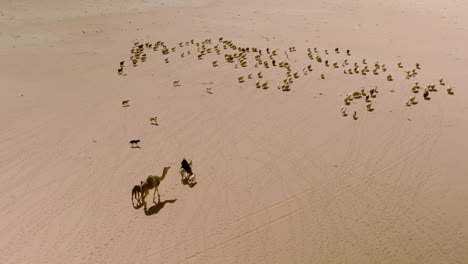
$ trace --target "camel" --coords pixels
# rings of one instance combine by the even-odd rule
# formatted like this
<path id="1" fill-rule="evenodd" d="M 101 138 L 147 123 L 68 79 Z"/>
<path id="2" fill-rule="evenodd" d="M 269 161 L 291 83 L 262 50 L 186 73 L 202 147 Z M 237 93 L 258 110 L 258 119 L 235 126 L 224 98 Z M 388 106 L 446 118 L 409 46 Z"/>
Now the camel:
<path id="1" fill-rule="evenodd" d="M 164 179 L 167 173 L 170 168 L 170 166 L 168 167 L 164 167 L 163 171 L 162 176 L 157 176 L 149 175 L 146 180 L 146 181 L 142 183 L 141 187 L 142 203 L 144 204 L 145 210 L 147 206 L 145 200 L 146 196 L 148 196 L 149 192 L 149 190 L 154 189 L 153 198 L 153 202 L 156 203 L 155 200 L 155 195 L 157 190 L 158 194 L 158 202 L 160 202 L 160 196 L 158 188 L 160 184 Z"/>

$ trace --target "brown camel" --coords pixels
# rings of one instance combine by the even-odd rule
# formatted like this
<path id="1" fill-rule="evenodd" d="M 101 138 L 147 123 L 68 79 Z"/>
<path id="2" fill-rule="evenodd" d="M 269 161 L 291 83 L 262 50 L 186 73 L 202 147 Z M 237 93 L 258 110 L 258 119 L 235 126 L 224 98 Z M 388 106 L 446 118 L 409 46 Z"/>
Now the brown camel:
<path id="1" fill-rule="evenodd" d="M 148 194 L 149 194 L 149 190 L 154 189 L 153 198 L 153 202 L 156 203 L 155 200 L 155 196 L 156 190 L 158 193 L 158 202 L 160 202 L 160 196 L 158 188 L 161 181 L 163 181 L 170 167 L 164 167 L 162 176 L 157 176 L 149 175 L 146 180 L 141 186 L 142 201 L 146 210 L 146 204 L 145 199 Z"/>

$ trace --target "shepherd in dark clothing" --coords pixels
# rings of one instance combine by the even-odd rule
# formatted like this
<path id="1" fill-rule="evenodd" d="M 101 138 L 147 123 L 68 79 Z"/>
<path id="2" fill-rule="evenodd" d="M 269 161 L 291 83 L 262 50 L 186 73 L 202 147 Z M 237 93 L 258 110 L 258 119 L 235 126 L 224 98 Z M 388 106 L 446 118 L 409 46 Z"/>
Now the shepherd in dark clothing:
<path id="1" fill-rule="evenodd" d="M 181 163 L 181 168 L 186 171 L 189 175 L 190 177 L 193 173 L 189 163 L 187 162 L 185 158 L 184 158 Z"/>

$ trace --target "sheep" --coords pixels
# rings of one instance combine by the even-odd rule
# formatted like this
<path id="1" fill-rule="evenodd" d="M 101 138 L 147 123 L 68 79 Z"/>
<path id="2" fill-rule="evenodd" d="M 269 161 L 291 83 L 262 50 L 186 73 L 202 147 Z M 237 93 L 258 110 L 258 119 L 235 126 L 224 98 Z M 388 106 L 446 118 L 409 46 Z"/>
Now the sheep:
<path id="1" fill-rule="evenodd" d="M 258 77 L 259 78 L 263 78 L 262 73 L 261 71 L 257 73 Z"/>
<path id="2" fill-rule="evenodd" d="M 264 83 L 263 82 L 262 87 L 264 89 L 268 89 L 269 88 L 268 85 L 268 81 Z"/>
<path id="3" fill-rule="evenodd" d="M 367 64 L 367 63 L 366 59 L 363 59 L 362 62 L 363 64 Z"/>
<path id="4" fill-rule="evenodd" d="M 352 93 L 348 93 L 347 95 L 346 93 L 345 102 L 350 101 L 354 100 L 353 99 L 353 94 Z M 349 105 L 349 102 L 346 104 Z"/>
<path id="5" fill-rule="evenodd" d="M 355 112 L 354 110 L 353 119 L 356 120 L 358 119 L 357 114 L 356 110 Z"/>
<path id="6" fill-rule="evenodd" d="M 293 78 L 299 78 L 298 72 L 296 72 L 298 71 L 294 72 L 293 76 L 295 77 Z"/>
<path id="7" fill-rule="evenodd" d="M 400 62 L 398 62 L 398 66 L 399 68 L 403 68 L 402 63 Z"/>
<path id="8" fill-rule="evenodd" d="M 450 87 L 446 89 L 449 95 L 453 95 L 454 94 L 452 90 L 454 88 Z"/>
<path id="9" fill-rule="evenodd" d="M 124 66 L 124 62 L 126 61 L 121 61 L 120 63 L 120 67 L 123 68 Z"/>
<path id="10" fill-rule="evenodd" d="M 333 65 L 334 68 L 339 68 L 338 63 L 339 62 L 334 62 Z"/>
<path id="11" fill-rule="evenodd" d="M 211 89 L 211 87 L 207 87 L 206 90 L 206 91 L 208 94 L 212 94 Z"/>
<path id="12" fill-rule="evenodd" d="M 261 88 L 260 83 L 260 81 L 257 81 L 256 84 L 256 88 Z"/>
<path id="13" fill-rule="evenodd" d="M 217 67 L 218 65 L 216 60 L 212 62 L 213 67 Z"/>
<path id="14" fill-rule="evenodd" d="M 420 64 L 418 63 L 416 63 L 416 67 L 419 71 L 421 69 L 420 66 Z"/>
<path id="15" fill-rule="evenodd" d="M 340 53 L 339 50 L 339 48 L 335 48 L 335 51 L 338 55 Z"/>
<path id="16" fill-rule="evenodd" d="M 442 77 L 439 81 L 440 85 L 445 85 L 444 80 L 443 82 L 443 78 Z"/>
<path id="17" fill-rule="evenodd" d="M 351 54 L 349 48 L 346 52 L 349 57 Z"/>
<path id="18" fill-rule="evenodd" d="M 388 81 L 393 81 L 392 75 L 388 75 L 387 78 Z"/>
<path id="19" fill-rule="evenodd" d="M 121 75 L 122 75 L 123 71 L 123 69 L 121 68 L 118 69 L 118 74 Z"/>
<path id="20" fill-rule="evenodd" d="M 151 125 L 155 125 L 158 126 L 157 119 L 157 117 L 151 117 L 150 120 Z"/>
<path id="21" fill-rule="evenodd" d="M 341 107 L 341 110 L 342 116 L 346 117 L 347 115 L 346 110 L 347 112 L 347 110 L 344 105 Z"/>
<path id="22" fill-rule="evenodd" d="M 369 111 L 370 112 L 374 110 L 374 108 L 372 108 L 372 103 L 368 103 L 366 106 L 368 112 Z"/>
<path id="23" fill-rule="evenodd" d="M 129 100 L 124 100 L 126 101 L 122 101 L 122 107 L 128 107 L 129 105 Z"/>
<path id="24" fill-rule="evenodd" d="M 360 99 L 362 96 L 363 95 L 359 92 L 354 92 L 352 95 L 354 99 Z"/>
<path id="25" fill-rule="evenodd" d="M 169 58 L 165 58 L 165 63 L 169 63 Z"/>
<path id="26" fill-rule="evenodd" d="M 429 93 L 428 89 L 426 88 L 424 93 L 423 96 L 425 100 L 430 100 Z"/>
<path id="27" fill-rule="evenodd" d="M 325 78 L 324 74 L 321 74 L 321 79 L 325 79 Z"/>
<path id="28" fill-rule="evenodd" d="M 378 87 L 376 86 L 375 88 L 370 90 L 370 94 L 372 98 L 375 98 L 376 97 L 376 93 L 378 93 Z"/>
<path id="29" fill-rule="evenodd" d="M 436 90 L 435 85 L 428 85 L 427 88 L 428 91 L 433 92 L 437 92 L 437 88 Z"/>
<path id="30" fill-rule="evenodd" d="M 244 76 L 242 76 L 238 77 L 238 79 L 239 83 L 243 83 L 244 81 Z"/>
<path id="31" fill-rule="evenodd" d="M 414 104 L 412 105 L 419 103 L 415 101 L 416 97 L 415 95 L 411 97 L 410 96 L 409 100 L 411 104 Z"/>
<path id="32" fill-rule="evenodd" d="M 310 65 L 307 66 L 308 71 L 312 71 L 312 66 Z"/>
<path id="33" fill-rule="evenodd" d="M 248 79 L 252 79 L 252 73 L 250 73 L 247 75 Z"/>
<path id="34" fill-rule="evenodd" d="M 364 95 L 364 97 L 368 94 L 366 94 L 364 89 L 361 89 L 361 93 L 363 97 Z"/>
<path id="35" fill-rule="evenodd" d="M 173 82 L 173 86 L 176 87 L 180 86 L 180 82 L 181 81 L 177 80 Z"/>

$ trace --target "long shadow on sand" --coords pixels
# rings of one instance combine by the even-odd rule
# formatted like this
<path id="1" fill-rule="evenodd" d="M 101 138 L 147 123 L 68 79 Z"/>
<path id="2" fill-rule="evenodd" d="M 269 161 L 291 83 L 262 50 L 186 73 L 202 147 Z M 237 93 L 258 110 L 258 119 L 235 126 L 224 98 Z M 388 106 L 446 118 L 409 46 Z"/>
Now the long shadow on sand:
<path id="1" fill-rule="evenodd" d="M 151 207 L 146 210 L 145 211 L 145 215 L 149 216 L 155 214 L 156 214 L 164 207 L 166 203 L 173 203 L 178 199 L 173 199 L 171 200 L 167 200 L 160 202 L 155 205 Z"/>

